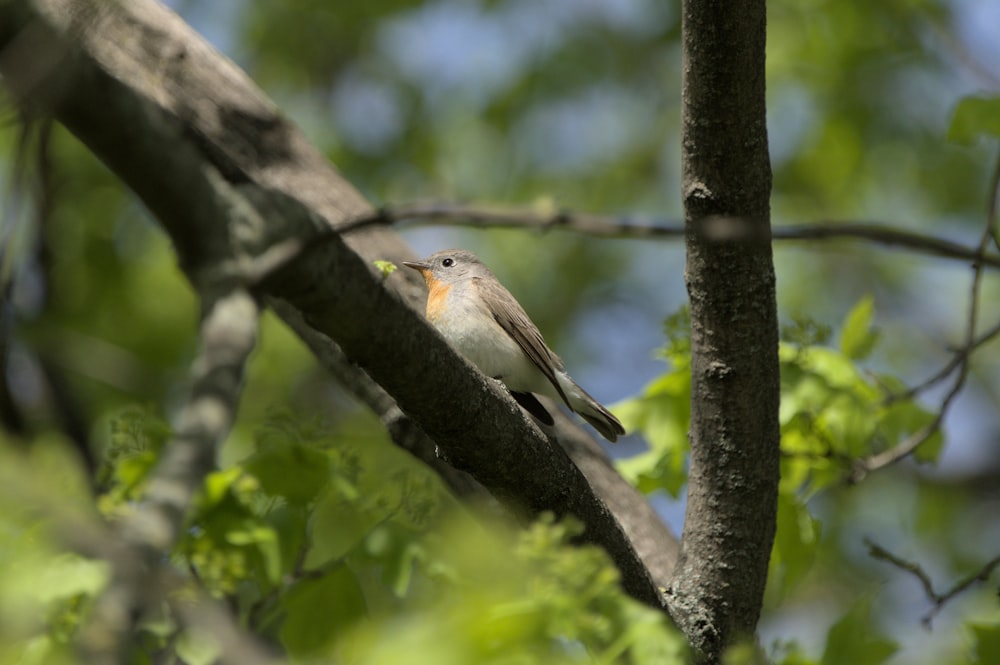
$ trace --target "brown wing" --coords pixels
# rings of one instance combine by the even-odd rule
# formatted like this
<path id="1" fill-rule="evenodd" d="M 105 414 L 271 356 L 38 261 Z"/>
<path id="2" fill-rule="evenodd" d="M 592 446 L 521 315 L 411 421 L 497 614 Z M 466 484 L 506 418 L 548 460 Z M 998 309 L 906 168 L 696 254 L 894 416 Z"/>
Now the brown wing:
<path id="1" fill-rule="evenodd" d="M 517 343 L 532 362 L 552 384 L 565 403 L 569 403 L 555 376 L 555 371 L 562 368 L 562 362 L 547 346 L 539 330 L 510 293 L 496 280 L 485 280 L 477 277 L 472 279 L 482 298 L 491 304 L 491 313 L 496 321 Z"/>

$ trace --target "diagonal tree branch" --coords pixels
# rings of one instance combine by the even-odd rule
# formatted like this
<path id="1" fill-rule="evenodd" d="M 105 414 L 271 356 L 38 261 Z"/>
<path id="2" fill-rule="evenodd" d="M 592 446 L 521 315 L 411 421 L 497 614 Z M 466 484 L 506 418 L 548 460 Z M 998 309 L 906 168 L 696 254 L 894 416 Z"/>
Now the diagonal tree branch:
<path id="1" fill-rule="evenodd" d="M 7 86 L 22 105 L 40 106 L 72 131 L 140 196 L 171 236 L 186 273 L 198 289 L 222 278 L 290 238 L 306 244 L 346 221 L 371 212 L 371 208 L 242 72 L 215 52 L 170 11 L 150 0 L 110 3 L 94 0 L 11 0 L 0 5 L 0 47 L 6 47 L 0 66 Z M 604 547 L 619 566 L 626 591 L 650 605 L 662 607 L 660 593 L 620 522 L 568 457 L 530 422 L 509 395 L 462 360 L 415 311 L 423 299 L 423 286 L 398 271 L 384 281 L 371 264 L 371 259 L 404 260 L 414 257 L 394 233 L 373 227 L 344 237 L 330 236 L 320 246 L 296 257 L 281 272 L 258 285 L 263 294 L 286 301 L 312 329 L 336 342 L 347 358 L 378 383 L 435 443 L 449 463 L 468 472 L 496 496 L 536 513 L 574 514 L 586 524 L 586 538 Z M 18 45 L 30 31 L 34 66 L 18 67 Z"/>
<path id="2" fill-rule="evenodd" d="M 469 475 L 456 469 L 438 456 L 435 444 L 398 406 L 391 396 L 358 367 L 350 363 L 340 348 L 327 337 L 310 327 L 297 310 L 287 302 L 271 298 L 268 304 L 300 337 L 326 368 L 344 385 L 378 415 L 395 443 L 435 470 L 440 477 L 456 496 L 467 498 L 489 498 L 488 492 Z"/>
<path id="3" fill-rule="evenodd" d="M 596 441 L 571 420 L 554 404 L 547 402 L 545 407 L 555 416 L 557 423 L 553 433 L 558 443 L 615 515 L 654 580 L 663 585 L 669 578 L 679 550 L 676 540 L 642 494 L 617 472 L 607 455 Z M 360 369 L 349 363 L 341 350 L 326 337 L 311 329 L 288 303 L 272 299 L 271 306 L 306 343 L 325 366 L 379 415 L 394 441 L 436 471 L 457 496 L 481 495 L 483 487 L 472 477 L 456 469 L 438 456 L 436 446 L 412 419 L 405 414 L 388 394 Z"/>

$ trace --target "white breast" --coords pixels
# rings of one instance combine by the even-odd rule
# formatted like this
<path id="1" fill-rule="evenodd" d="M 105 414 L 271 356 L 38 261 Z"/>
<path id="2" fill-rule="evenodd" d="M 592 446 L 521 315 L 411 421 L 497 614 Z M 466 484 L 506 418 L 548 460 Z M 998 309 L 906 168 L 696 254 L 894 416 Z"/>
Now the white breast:
<path id="1" fill-rule="evenodd" d="M 468 297 L 463 289 L 452 288 L 447 296 L 447 306 L 435 322 L 435 326 L 454 348 L 489 377 L 498 378 L 512 391 L 541 393 L 559 400 L 558 395 L 551 384 L 523 352 L 520 347 L 481 305 L 477 298 Z"/>

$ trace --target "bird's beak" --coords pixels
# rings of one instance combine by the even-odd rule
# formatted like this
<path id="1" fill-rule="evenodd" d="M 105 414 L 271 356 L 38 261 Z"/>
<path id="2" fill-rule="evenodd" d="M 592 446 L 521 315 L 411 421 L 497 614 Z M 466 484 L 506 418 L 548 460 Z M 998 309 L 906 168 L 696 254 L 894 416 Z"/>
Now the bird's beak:
<path id="1" fill-rule="evenodd" d="M 405 266 L 423 273 L 430 270 L 431 268 L 430 264 L 423 262 L 413 262 L 405 261 L 401 263 Z"/>

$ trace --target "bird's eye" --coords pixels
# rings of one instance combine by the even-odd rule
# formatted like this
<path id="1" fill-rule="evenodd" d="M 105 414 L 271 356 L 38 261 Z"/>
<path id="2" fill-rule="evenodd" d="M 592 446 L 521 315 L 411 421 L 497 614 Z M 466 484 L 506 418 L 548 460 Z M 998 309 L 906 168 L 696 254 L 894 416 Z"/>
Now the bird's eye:
<path id="1" fill-rule="evenodd" d="M 450 258 L 447 258 L 443 259 L 442 264 L 443 267 L 452 267 L 455 263 L 454 259 L 449 257 Z"/>

